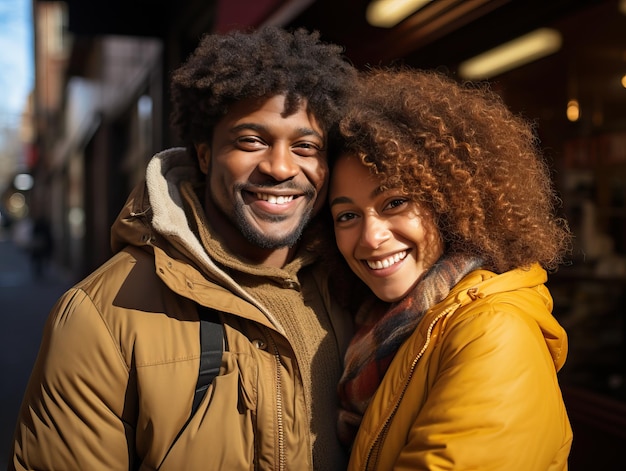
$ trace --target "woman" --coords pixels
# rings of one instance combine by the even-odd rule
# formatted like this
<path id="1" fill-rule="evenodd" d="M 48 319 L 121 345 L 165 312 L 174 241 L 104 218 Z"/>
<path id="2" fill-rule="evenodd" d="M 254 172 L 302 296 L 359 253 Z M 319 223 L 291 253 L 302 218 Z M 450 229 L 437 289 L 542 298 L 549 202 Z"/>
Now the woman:
<path id="1" fill-rule="evenodd" d="M 356 318 L 359 329 L 348 350 L 339 392 L 343 408 L 339 421 L 340 436 L 352 448 L 349 469 L 474 470 L 566 470 L 572 434 L 556 376 L 567 354 L 567 335 L 551 314 L 552 300 L 546 287 L 547 271 L 557 268 L 569 248 L 570 234 L 565 222 L 554 215 L 556 201 L 547 167 L 540 158 L 531 126 L 508 110 L 496 95 L 484 88 L 461 85 L 439 73 L 402 69 L 374 70 L 364 75 L 341 127 L 342 148 L 332 169 L 329 199 L 337 245 L 352 271 L 368 286 L 376 298 L 361 305 Z"/>

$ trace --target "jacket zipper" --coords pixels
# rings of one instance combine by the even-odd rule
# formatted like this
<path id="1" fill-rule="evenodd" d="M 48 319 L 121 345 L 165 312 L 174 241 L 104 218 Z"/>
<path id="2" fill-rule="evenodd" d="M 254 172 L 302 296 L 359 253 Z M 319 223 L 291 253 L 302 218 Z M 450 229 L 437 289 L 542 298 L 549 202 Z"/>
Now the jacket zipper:
<path id="1" fill-rule="evenodd" d="M 280 355 L 276 344 L 268 328 L 264 328 L 271 345 L 276 364 L 276 404 L 277 426 L 278 454 L 278 471 L 284 471 L 286 468 L 284 437 L 283 410 L 282 385 L 281 364 Z"/>
<path id="2" fill-rule="evenodd" d="M 417 364 L 430 344 L 433 327 L 439 322 L 439 320 L 453 312 L 458 306 L 452 306 L 435 317 L 429 326 L 427 332 L 426 340 L 423 346 L 411 363 L 410 369 L 399 396 L 392 410 L 385 420 L 380 430 L 373 441 L 369 449 L 365 462 L 364 470 L 373 470 L 378 460 L 379 449 L 386 436 L 391 421 L 397 411 L 414 373 Z M 370 461 L 372 461 L 372 465 L 370 467 Z"/>

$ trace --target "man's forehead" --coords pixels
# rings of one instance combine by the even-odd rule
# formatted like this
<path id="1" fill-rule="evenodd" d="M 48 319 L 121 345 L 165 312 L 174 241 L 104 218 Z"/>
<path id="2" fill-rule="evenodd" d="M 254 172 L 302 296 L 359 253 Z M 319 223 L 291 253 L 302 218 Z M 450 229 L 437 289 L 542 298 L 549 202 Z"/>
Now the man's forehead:
<path id="1" fill-rule="evenodd" d="M 302 110 L 310 114 L 310 112 L 307 99 L 297 94 L 289 95 L 285 92 L 278 92 L 260 96 L 245 97 L 232 103 L 227 109 L 225 115 L 230 114 L 242 109 L 253 111 L 263 108 L 267 103 L 271 101 L 282 106 L 281 112 L 284 116 L 288 116 L 297 113 Z"/>
<path id="2" fill-rule="evenodd" d="M 313 129 L 319 136 L 324 136 L 325 132 L 315 114 L 309 109 L 307 100 L 303 98 L 293 107 L 290 110 L 286 95 L 281 93 L 258 97 L 253 97 L 245 98 L 231 105 L 220 121 L 218 122 L 216 127 L 220 127 L 226 125 L 228 128 L 238 126 L 244 122 L 248 122 L 252 125 L 257 119 L 262 120 L 271 115 L 278 115 L 283 119 L 287 120 L 293 117 L 296 119 L 302 119 L 302 116 L 296 116 L 304 113 L 306 116 L 306 127 Z"/>

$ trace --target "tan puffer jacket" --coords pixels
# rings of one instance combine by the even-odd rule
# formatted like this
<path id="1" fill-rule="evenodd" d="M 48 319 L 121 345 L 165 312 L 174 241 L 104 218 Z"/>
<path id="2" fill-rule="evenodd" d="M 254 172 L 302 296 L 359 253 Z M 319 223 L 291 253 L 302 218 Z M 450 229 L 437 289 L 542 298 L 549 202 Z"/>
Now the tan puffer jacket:
<path id="1" fill-rule="evenodd" d="M 310 431 L 295 352 L 268 310 L 259 304 L 211 261 L 189 228 L 173 179 L 191 178 L 196 168 L 180 148 L 159 153 L 148 166 L 147 185 L 138 187 L 130 198 L 113 228 L 113 245 L 118 254 L 66 293 L 54 308 L 46 325 L 40 352 L 27 389 L 15 433 L 11 469 L 50 469 L 83 471 L 140 469 L 145 470 L 312 470 Z M 196 303 L 222 311 L 228 350 L 223 357 L 221 371 L 194 416 L 189 418 L 199 365 L 199 327 Z M 308 266 L 299 273 L 301 283 L 309 285 L 308 294 L 322 297 L 335 330 L 334 342 L 343 353 L 349 333 L 346 314 L 332 304 L 323 273 Z M 341 358 L 338 354 L 336 371 L 339 375 Z M 337 461 L 338 469 L 345 468 L 345 462 Z"/>

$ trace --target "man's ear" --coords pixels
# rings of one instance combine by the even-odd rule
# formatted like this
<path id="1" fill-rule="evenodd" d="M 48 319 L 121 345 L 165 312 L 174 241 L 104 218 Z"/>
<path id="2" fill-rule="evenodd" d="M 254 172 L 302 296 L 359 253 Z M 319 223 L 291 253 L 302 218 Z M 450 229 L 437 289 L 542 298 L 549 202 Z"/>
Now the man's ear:
<path id="1" fill-rule="evenodd" d="M 211 153 L 210 145 L 207 143 L 200 143 L 195 145 L 195 147 L 199 163 L 200 170 L 206 175 L 208 174 L 209 165 L 210 161 Z"/>

